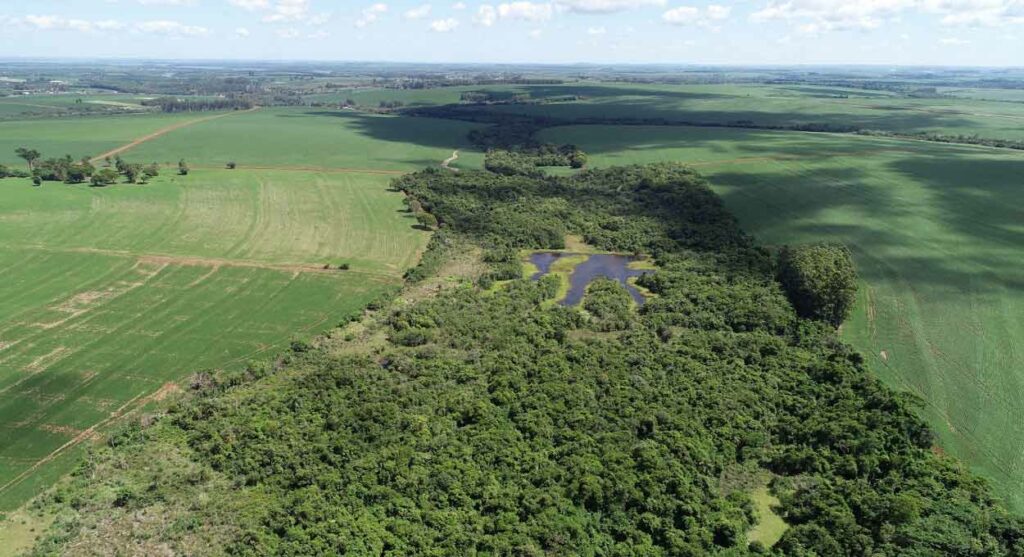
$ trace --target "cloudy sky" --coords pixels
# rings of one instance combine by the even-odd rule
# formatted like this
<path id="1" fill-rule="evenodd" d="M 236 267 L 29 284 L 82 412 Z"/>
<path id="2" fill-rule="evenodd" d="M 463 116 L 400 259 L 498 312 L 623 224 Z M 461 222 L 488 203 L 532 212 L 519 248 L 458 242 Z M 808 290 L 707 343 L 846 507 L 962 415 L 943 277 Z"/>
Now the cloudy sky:
<path id="1" fill-rule="evenodd" d="M 540 1 L 420 0 L 361 1 L 355 0 L 0 0 L 0 56 L 342 60 L 452 62 L 622 62 L 762 64 L 832 63 L 1024 66 L 1024 0 L 647 0 L 544 0 Z"/>

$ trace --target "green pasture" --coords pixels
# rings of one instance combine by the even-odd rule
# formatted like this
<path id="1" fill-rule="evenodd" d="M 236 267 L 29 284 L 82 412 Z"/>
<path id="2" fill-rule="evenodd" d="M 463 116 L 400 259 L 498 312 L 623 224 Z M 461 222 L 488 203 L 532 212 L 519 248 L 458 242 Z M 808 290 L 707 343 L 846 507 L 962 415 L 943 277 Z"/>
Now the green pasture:
<path id="1" fill-rule="evenodd" d="M 476 125 L 457 121 L 367 114 L 354 111 L 310 108 L 283 108 L 236 114 L 221 119 L 195 124 L 143 144 L 123 155 L 126 159 L 151 160 L 176 163 L 182 157 L 195 164 L 221 167 L 233 160 L 242 168 L 246 165 L 410 171 L 439 164 L 457 149 L 471 157 L 471 147 L 466 136 Z M 482 155 L 477 155 L 477 164 L 482 164 Z M 458 166 L 466 161 L 460 156 Z"/>
<path id="2" fill-rule="evenodd" d="M 1024 337 L 1024 191 L 1020 182 L 1024 153 L 842 135 L 696 128 L 578 126 L 546 130 L 544 140 L 580 144 L 595 167 L 669 160 L 691 163 L 711 180 L 741 224 L 763 242 L 774 245 L 825 240 L 843 241 L 853 250 L 863 282 L 856 311 L 843 327 L 843 336 L 864 353 L 874 370 L 892 386 L 918 394 L 925 402 L 922 411 L 939 435 L 940 445 L 991 479 L 1013 508 L 1024 509 L 1024 357 L 1019 340 Z"/>
<path id="3" fill-rule="evenodd" d="M 196 370 L 233 366 L 274 353 L 295 336 L 311 336 L 327 330 L 377 296 L 400 285 L 402 271 L 413 264 L 427 237 L 402 210 L 401 195 L 388 190 L 388 175 L 270 171 L 195 170 L 187 177 L 163 176 L 146 186 L 120 184 L 103 188 L 47 183 L 36 189 L 25 180 L 0 180 L 0 510 L 16 507 L 70 469 L 97 426 L 101 431 L 109 418 L 137 408 Z M 323 270 L 324 264 L 350 263 L 349 271 Z"/>

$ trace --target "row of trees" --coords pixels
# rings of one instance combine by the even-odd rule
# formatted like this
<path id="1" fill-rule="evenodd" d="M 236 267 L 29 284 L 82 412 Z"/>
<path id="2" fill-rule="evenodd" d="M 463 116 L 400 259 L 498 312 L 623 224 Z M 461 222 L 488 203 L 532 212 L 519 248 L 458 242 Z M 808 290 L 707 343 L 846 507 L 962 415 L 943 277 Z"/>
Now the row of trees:
<path id="1" fill-rule="evenodd" d="M 56 181 L 72 184 L 90 183 L 94 186 L 104 186 L 116 183 L 119 177 L 124 177 L 126 183 L 146 184 L 161 173 L 158 163 L 144 164 L 127 162 L 118 154 L 113 159 L 106 157 L 104 168 L 97 169 L 88 156 L 76 161 L 69 154 L 63 157 L 43 159 L 40 151 L 26 147 L 20 147 L 15 150 L 17 156 L 25 160 L 29 169 L 28 174 L 18 173 L 31 178 L 36 186 L 45 181 Z M 183 175 L 189 174 L 189 168 L 185 160 L 180 160 L 178 166 L 178 174 Z"/>
<path id="2" fill-rule="evenodd" d="M 235 98 L 213 98 L 171 97 L 160 97 L 155 99 L 143 100 L 141 105 L 159 107 L 162 112 L 170 113 L 227 110 L 251 109 L 255 105 L 251 100 Z"/>

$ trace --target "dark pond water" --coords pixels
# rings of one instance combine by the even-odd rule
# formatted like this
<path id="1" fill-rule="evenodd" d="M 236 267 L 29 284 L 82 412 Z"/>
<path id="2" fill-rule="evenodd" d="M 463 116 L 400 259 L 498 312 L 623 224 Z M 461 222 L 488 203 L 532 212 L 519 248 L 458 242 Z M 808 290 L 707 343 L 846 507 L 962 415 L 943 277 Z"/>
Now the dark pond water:
<path id="1" fill-rule="evenodd" d="M 585 261 L 577 265 L 569 277 L 570 287 L 568 294 L 560 303 L 567 306 L 578 305 L 582 300 L 587 286 L 595 279 L 599 277 L 606 277 L 622 283 L 634 300 L 641 305 L 645 302 L 645 297 L 633 286 L 627 282 L 628 278 L 641 276 L 651 271 L 631 269 L 628 264 L 638 259 L 629 256 L 606 254 L 595 254 L 589 256 Z M 530 255 L 530 261 L 538 267 L 538 272 L 531 276 L 531 280 L 537 280 L 550 272 L 551 265 L 560 258 L 576 256 L 580 254 L 547 252 L 541 252 Z"/>

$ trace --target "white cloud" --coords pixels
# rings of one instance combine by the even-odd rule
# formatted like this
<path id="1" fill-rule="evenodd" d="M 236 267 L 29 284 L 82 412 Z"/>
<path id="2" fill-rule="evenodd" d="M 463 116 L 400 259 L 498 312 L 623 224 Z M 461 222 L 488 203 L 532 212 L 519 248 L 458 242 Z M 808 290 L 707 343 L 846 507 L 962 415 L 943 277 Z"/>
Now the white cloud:
<path id="1" fill-rule="evenodd" d="M 605 27 L 601 26 L 602 27 L 590 27 L 587 31 L 588 35 L 597 36 L 606 34 L 607 31 Z"/>
<path id="2" fill-rule="evenodd" d="M 389 9 L 388 5 L 383 3 L 377 3 L 363 9 L 360 18 L 355 21 L 355 27 L 362 28 L 377 22 L 382 14 L 386 13 Z"/>
<path id="3" fill-rule="evenodd" d="M 836 30 L 863 30 L 879 28 L 884 22 L 907 10 L 915 7 L 923 0 L 783 0 L 770 0 L 764 8 L 753 13 L 750 17 L 751 21 L 759 22 L 776 20 L 789 22 L 795 25 L 804 33 L 813 33 Z"/>
<path id="4" fill-rule="evenodd" d="M 568 11 L 580 13 L 610 13 L 623 11 L 646 7 L 662 7 L 666 5 L 667 0 L 555 0 L 558 6 Z"/>
<path id="5" fill-rule="evenodd" d="M 193 6 L 197 4 L 197 0 L 137 0 L 138 3 L 144 5 L 152 5 L 175 6 Z"/>
<path id="6" fill-rule="evenodd" d="M 276 30 L 276 35 L 281 38 L 286 39 L 291 39 L 299 37 L 301 33 L 297 29 L 292 27 L 284 28 Z"/>
<path id="7" fill-rule="evenodd" d="M 541 29 L 534 29 L 534 30 L 529 31 L 528 36 L 533 39 L 538 39 L 542 36 L 543 32 Z"/>
<path id="8" fill-rule="evenodd" d="M 232 5 L 250 11 L 260 10 L 269 8 L 271 4 L 270 4 L 269 0 L 227 0 Z"/>
<path id="9" fill-rule="evenodd" d="M 183 24 L 177 21 L 169 20 L 151 20 L 137 23 L 134 27 L 135 32 L 174 36 L 200 36 L 208 34 L 208 29 L 200 26 L 195 26 Z"/>
<path id="10" fill-rule="evenodd" d="M 240 37 L 249 37 L 251 33 L 250 32 L 247 28 L 243 27 L 239 27 L 235 29 L 235 34 Z"/>
<path id="11" fill-rule="evenodd" d="M 702 18 L 701 11 L 697 8 L 689 6 L 682 6 L 664 12 L 662 19 L 666 22 L 675 25 L 697 24 Z"/>
<path id="12" fill-rule="evenodd" d="M 926 11 L 942 15 L 941 24 L 953 26 L 983 26 L 994 27 L 1012 24 L 1019 24 L 1024 23 L 1024 1 L 1020 0 L 922 0 Z"/>
<path id="13" fill-rule="evenodd" d="M 490 5 L 485 4 L 480 6 L 474 20 L 477 23 L 483 26 L 488 27 L 492 26 L 497 21 L 498 13 L 494 7 Z"/>
<path id="14" fill-rule="evenodd" d="M 309 25 L 322 25 L 330 21 L 330 13 L 311 14 L 311 0 L 227 0 L 229 4 L 253 12 L 263 12 L 262 21 L 266 23 L 276 23 L 285 24 L 305 23 Z M 146 0 L 150 1 L 194 1 L 192 0 Z"/>
<path id="15" fill-rule="evenodd" d="M 295 22 L 305 20 L 309 14 L 309 0 L 279 0 L 270 8 L 271 13 L 263 17 L 263 21 L 272 23 L 279 22 Z"/>
<path id="16" fill-rule="evenodd" d="M 708 19 L 715 20 L 723 20 L 729 17 L 731 13 L 731 7 L 712 4 L 707 6 L 706 11 Z"/>
<path id="17" fill-rule="evenodd" d="M 453 18 L 449 18 L 445 19 L 434 20 L 429 26 L 432 31 L 441 33 L 453 31 L 459 26 L 459 21 Z"/>
<path id="18" fill-rule="evenodd" d="M 498 5 L 497 10 L 499 17 L 503 19 L 508 19 L 521 20 L 535 22 L 548 21 L 553 15 L 555 10 L 553 4 L 547 3 L 538 3 L 527 1 L 515 1 L 517 2 L 505 3 Z"/>
<path id="19" fill-rule="evenodd" d="M 695 25 L 708 26 L 712 23 L 721 21 L 727 18 L 731 12 L 731 8 L 729 7 L 712 4 L 703 9 L 690 6 L 682 6 L 668 10 L 662 14 L 662 20 L 667 23 L 673 25 Z"/>
<path id="20" fill-rule="evenodd" d="M 47 30 L 68 31 L 87 32 L 106 31 L 123 29 L 127 25 L 115 20 L 106 20 L 94 21 L 50 15 L 30 15 L 19 18 L 9 19 L 10 23 L 29 27 L 39 30 Z"/>
<path id="21" fill-rule="evenodd" d="M 467 6 L 465 3 L 460 1 L 453 4 L 452 3 L 451 9 L 459 11 L 460 10 L 465 10 Z"/>
<path id="22" fill-rule="evenodd" d="M 432 8 L 430 4 L 423 4 L 423 5 L 407 10 L 403 16 L 405 19 L 412 20 L 418 20 L 427 17 L 430 13 Z"/>
<path id="23" fill-rule="evenodd" d="M 962 39 L 955 37 L 948 37 L 940 39 L 939 43 L 943 45 L 954 46 L 962 46 L 971 44 L 971 41 Z"/>

